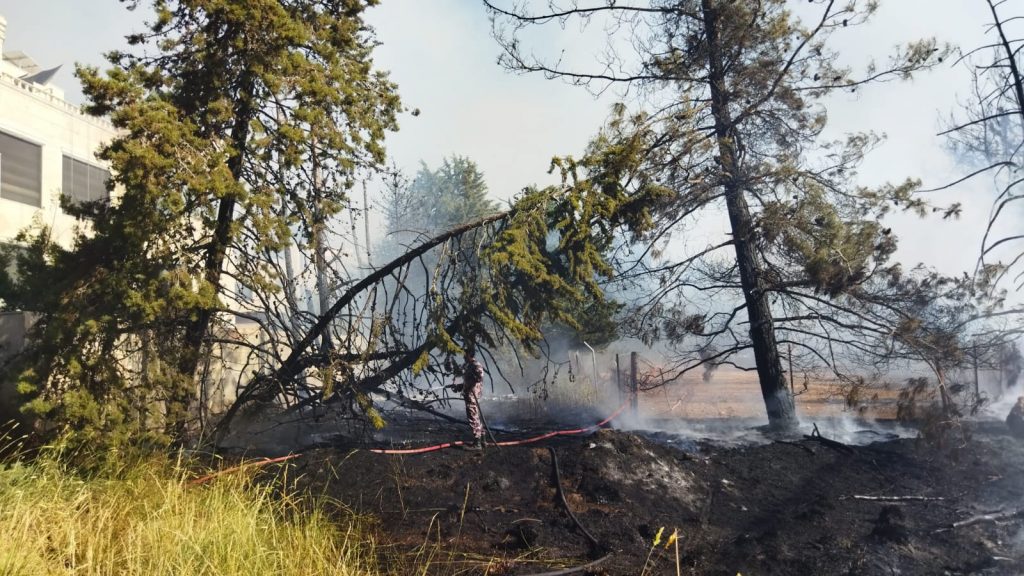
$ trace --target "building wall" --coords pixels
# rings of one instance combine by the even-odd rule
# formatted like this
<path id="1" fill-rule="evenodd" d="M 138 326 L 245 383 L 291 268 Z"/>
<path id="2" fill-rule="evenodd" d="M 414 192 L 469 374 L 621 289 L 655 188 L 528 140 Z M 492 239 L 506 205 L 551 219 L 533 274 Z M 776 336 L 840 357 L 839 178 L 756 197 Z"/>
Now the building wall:
<path id="1" fill-rule="evenodd" d="M 53 85 L 42 85 L 22 80 L 27 73 L 6 58 L 0 58 L 0 131 L 41 146 L 42 165 L 41 180 L 41 206 L 36 206 L 0 198 L 0 243 L 9 242 L 22 230 L 34 224 L 44 224 L 52 227 L 54 241 L 66 246 L 71 242 L 76 221 L 62 212 L 59 203 L 62 185 L 62 159 L 65 154 L 86 163 L 102 166 L 95 158 L 96 150 L 115 135 L 115 131 L 108 121 L 83 115 L 77 107 L 65 101 L 63 91 Z M 9 54 L 5 42 L 7 21 L 0 14 L 0 54 Z M 3 159 L 0 159 L 0 171 L 3 171 Z"/>
<path id="2" fill-rule="evenodd" d="M 17 312 L 0 312 L 0 368 L 15 353 L 21 350 L 25 343 L 25 337 L 35 318 L 32 314 Z M 19 410 L 19 398 L 14 381 L 0 382 L 0 436 L 6 430 L 9 422 L 27 423 Z"/>
<path id="3" fill-rule="evenodd" d="M 95 151 L 116 134 L 113 127 L 105 120 L 84 116 L 76 107 L 65 102 L 59 89 L 25 82 L 12 75 L 19 70 L 6 61 L 0 71 L 0 131 L 42 146 L 42 190 L 41 207 L 0 198 L 0 242 L 9 242 L 22 230 L 34 224 L 44 224 L 52 227 L 55 241 L 67 247 L 71 242 L 76 221 L 62 212 L 59 205 L 62 183 L 62 157 L 66 154 L 82 161 L 101 166 L 95 158 Z M 0 159 L 0 171 L 4 167 Z"/>

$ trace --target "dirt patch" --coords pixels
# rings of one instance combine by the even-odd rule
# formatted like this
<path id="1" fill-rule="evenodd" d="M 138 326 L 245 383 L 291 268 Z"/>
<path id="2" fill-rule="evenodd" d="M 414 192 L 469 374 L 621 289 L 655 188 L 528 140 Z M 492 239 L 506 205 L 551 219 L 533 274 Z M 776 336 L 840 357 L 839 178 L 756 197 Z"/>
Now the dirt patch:
<path id="1" fill-rule="evenodd" d="M 906 439 L 852 447 L 848 453 L 809 440 L 734 448 L 699 447 L 695 452 L 684 452 L 636 434 L 611 431 L 539 445 L 485 450 L 483 454 L 451 449 L 411 456 L 387 456 L 360 450 L 321 449 L 306 455 L 296 463 L 300 486 L 334 497 L 359 511 L 377 516 L 388 560 L 407 553 L 430 559 L 435 573 L 484 574 L 527 574 L 589 561 L 610 551 L 613 555 L 591 574 L 640 574 L 659 528 L 678 530 L 683 574 L 1024 574 L 1019 520 L 1004 523 L 984 522 L 950 530 L 953 523 L 978 514 L 1024 507 L 1024 443 L 1009 436 L 1000 422 L 975 425 L 966 443 L 942 454 Z M 569 506 L 602 546 L 595 550 L 557 501 L 548 446 L 554 447 L 560 462 L 561 480 Z M 648 574 L 676 573 L 673 554 L 658 548 L 648 563 Z M 853 497 L 921 496 L 930 500 L 896 502 Z"/>

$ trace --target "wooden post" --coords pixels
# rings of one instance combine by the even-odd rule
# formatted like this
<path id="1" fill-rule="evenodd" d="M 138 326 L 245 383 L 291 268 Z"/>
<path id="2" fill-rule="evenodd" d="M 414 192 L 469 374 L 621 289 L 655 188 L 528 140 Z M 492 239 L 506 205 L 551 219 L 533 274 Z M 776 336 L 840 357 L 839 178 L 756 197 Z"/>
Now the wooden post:
<path id="1" fill-rule="evenodd" d="M 980 398 L 979 373 L 978 364 L 978 358 L 977 343 L 972 347 L 973 353 L 973 366 L 975 394 L 975 398 Z"/>
<path id="2" fill-rule="evenodd" d="M 792 345 L 788 343 L 787 357 L 788 355 L 788 376 L 790 384 L 791 391 L 791 395 L 795 396 L 795 385 L 792 364 Z"/>
<path id="3" fill-rule="evenodd" d="M 630 381 L 631 403 L 631 410 L 633 415 L 636 416 L 638 412 L 638 353 L 634 351 L 635 352 L 631 352 L 630 361 Z"/>
<path id="4" fill-rule="evenodd" d="M 616 375 L 615 379 L 620 402 L 622 402 L 623 396 L 623 392 L 621 382 L 621 375 L 620 360 L 619 355 L 617 352 L 615 357 L 616 369 Z"/>

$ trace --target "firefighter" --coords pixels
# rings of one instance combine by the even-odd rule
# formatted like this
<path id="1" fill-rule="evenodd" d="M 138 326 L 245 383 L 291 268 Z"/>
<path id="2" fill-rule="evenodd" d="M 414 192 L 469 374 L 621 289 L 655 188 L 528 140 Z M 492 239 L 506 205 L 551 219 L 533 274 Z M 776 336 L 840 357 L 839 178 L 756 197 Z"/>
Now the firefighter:
<path id="1" fill-rule="evenodd" d="M 475 359 L 475 350 L 472 345 L 468 345 L 465 351 L 461 382 L 453 384 L 452 389 L 457 392 L 461 392 L 464 400 L 467 418 L 472 430 L 473 440 L 470 446 L 475 449 L 484 449 L 484 428 L 482 420 L 479 401 L 482 390 L 483 377 L 484 371 L 482 365 Z"/>
<path id="2" fill-rule="evenodd" d="M 1017 401 L 1010 411 L 1006 419 L 1006 423 L 1009 428 L 1012 435 L 1018 438 L 1024 439 L 1024 396 L 1020 396 Z"/>

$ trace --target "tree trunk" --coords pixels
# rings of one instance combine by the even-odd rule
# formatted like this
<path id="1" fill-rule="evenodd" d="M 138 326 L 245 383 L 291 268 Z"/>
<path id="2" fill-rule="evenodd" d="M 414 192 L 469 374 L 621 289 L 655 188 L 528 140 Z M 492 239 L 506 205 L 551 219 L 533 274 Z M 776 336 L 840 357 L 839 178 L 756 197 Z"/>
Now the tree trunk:
<path id="1" fill-rule="evenodd" d="M 365 178 L 362 182 L 363 196 L 363 205 L 364 235 L 364 239 L 367 262 L 367 267 L 372 267 L 373 257 L 372 259 L 370 232 L 369 214 L 370 208 L 368 201 L 367 184 Z"/>
<path id="2" fill-rule="evenodd" d="M 213 236 L 206 250 L 206 258 L 204 266 L 204 280 L 214 287 L 215 294 L 219 297 L 221 290 L 221 275 L 228 248 L 233 240 L 232 230 L 237 199 L 231 194 L 220 199 L 217 218 Z M 186 325 L 181 354 L 178 366 L 180 377 L 190 382 L 194 381 L 204 345 L 215 313 L 215 305 L 212 303 L 199 311 L 194 319 Z M 226 163 L 235 181 L 240 182 L 245 158 L 245 151 L 250 129 L 249 125 L 253 114 L 253 80 L 250 76 L 246 81 L 246 85 L 239 95 L 234 113 L 234 123 L 231 133 L 231 141 L 235 151 Z M 176 426 L 179 432 L 177 440 L 182 440 L 185 436 L 184 421 Z M 194 391 L 194 386 L 184 393 L 190 396 L 183 401 L 188 402 Z"/>
<path id="3" fill-rule="evenodd" d="M 638 384 L 638 353 L 634 351 L 630 356 L 630 406 L 631 414 L 635 419 L 638 415 L 638 395 L 639 391 Z"/>
<path id="4" fill-rule="evenodd" d="M 742 186 L 742 176 L 737 155 L 736 134 L 731 116 L 729 97 L 719 43 L 717 10 L 712 6 L 713 0 L 702 0 L 702 10 L 708 47 L 709 77 L 712 109 L 723 176 L 724 191 L 740 275 L 740 280 L 749 320 L 751 341 L 761 388 L 770 426 L 783 429 L 794 427 L 797 423 L 793 399 L 788 388 L 775 336 L 772 315 L 764 285 L 762 265 L 755 249 L 756 236 L 752 219 Z"/>
<path id="5" fill-rule="evenodd" d="M 314 206 L 312 240 L 313 256 L 318 296 L 318 315 L 322 315 L 330 307 L 330 289 L 327 277 L 326 244 L 324 232 L 326 225 L 322 204 L 323 192 L 322 188 L 323 184 L 319 162 L 316 156 L 314 139 L 314 144 L 311 154 L 313 158 L 313 176 L 317 199 Z M 322 353 L 326 353 L 332 349 L 331 331 L 327 329 L 322 332 L 320 348 Z"/>

